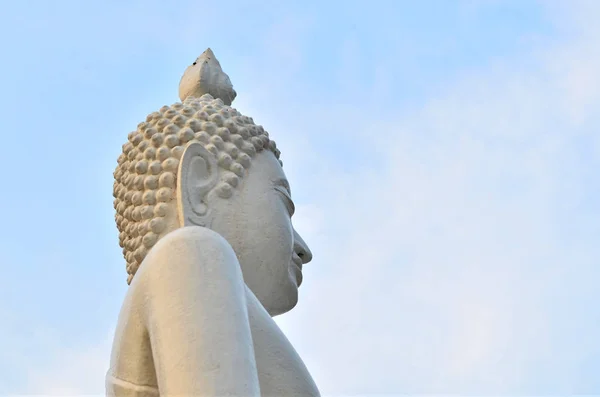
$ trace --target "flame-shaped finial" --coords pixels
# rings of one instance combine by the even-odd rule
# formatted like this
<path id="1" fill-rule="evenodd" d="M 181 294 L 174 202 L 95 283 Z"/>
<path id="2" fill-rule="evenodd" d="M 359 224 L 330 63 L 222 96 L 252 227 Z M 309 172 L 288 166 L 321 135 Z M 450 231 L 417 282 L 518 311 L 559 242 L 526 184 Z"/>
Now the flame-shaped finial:
<path id="1" fill-rule="evenodd" d="M 182 102 L 189 96 L 200 97 L 205 94 L 210 94 L 214 99 L 219 98 L 227 105 L 231 105 L 237 94 L 234 89 L 228 75 L 223 71 L 219 62 L 210 48 L 209 48 L 196 59 L 194 63 L 187 68 L 181 79 L 179 87 L 179 96 Z"/>

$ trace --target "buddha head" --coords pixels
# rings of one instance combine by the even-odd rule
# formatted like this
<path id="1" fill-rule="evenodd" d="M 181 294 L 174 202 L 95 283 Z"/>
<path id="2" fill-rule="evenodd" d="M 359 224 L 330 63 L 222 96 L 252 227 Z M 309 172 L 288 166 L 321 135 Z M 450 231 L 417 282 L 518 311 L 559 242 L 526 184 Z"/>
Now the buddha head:
<path id="1" fill-rule="evenodd" d="M 225 103 L 223 98 L 230 103 L 235 96 L 232 85 L 209 48 L 186 70 L 180 84 L 181 101 L 151 114 L 128 137 L 114 173 L 114 204 L 116 221 L 130 284 L 148 252 L 163 236 L 180 227 L 199 226 L 210 228 L 225 238 L 236 252 L 246 283 L 271 315 L 281 314 L 293 308 L 298 300 L 298 288 L 302 281 L 302 265 L 310 261 L 313 255 L 294 229 L 291 220 L 294 210 L 290 187 L 282 167 L 279 150 L 263 128 Z"/>

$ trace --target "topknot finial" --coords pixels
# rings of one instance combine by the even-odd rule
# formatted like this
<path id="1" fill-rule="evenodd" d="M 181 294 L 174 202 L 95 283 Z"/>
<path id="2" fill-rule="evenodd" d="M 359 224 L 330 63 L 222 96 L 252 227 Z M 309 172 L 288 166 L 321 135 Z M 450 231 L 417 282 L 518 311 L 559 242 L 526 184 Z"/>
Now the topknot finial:
<path id="1" fill-rule="evenodd" d="M 182 102 L 187 98 L 191 96 L 196 97 L 200 97 L 205 94 L 210 94 L 214 99 L 218 98 L 222 100 L 225 105 L 231 105 L 237 94 L 234 89 L 228 75 L 222 69 L 212 50 L 209 48 L 196 59 L 194 63 L 187 68 L 181 79 L 179 87 L 179 96 Z"/>

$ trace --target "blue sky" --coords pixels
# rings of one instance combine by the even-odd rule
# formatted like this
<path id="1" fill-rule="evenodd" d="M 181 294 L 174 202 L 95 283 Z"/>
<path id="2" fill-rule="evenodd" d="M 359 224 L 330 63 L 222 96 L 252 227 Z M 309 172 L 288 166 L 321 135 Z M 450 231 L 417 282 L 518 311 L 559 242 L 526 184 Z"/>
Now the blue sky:
<path id="1" fill-rule="evenodd" d="M 5 225 L 1 233 L 0 326 L 0 395 L 101 395 L 116 316 L 126 290 L 126 275 L 112 214 L 112 173 L 126 136 L 148 113 L 177 100 L 177 86 L 184 68 L 208 47 L 212 48 L 239 93 L 234 106 L 264 126 L 278 143 L 298 208 L 295 222 L 316 256 L 307 268 L 298 308 L 277 320 L 308 365 L 324 395 L 414 394 L 545 395 L 596 394 L 600 391 L 600 307 L 599 180 L 600 30 L 597 26 L 600 4 L 594 1 L 476 1 L 263 2 L 137 1 L 126 2 L 26 1 L 4 5 L 0 36 L 4 62 L 0 66 L 4 172 L 0 201 Z"/>

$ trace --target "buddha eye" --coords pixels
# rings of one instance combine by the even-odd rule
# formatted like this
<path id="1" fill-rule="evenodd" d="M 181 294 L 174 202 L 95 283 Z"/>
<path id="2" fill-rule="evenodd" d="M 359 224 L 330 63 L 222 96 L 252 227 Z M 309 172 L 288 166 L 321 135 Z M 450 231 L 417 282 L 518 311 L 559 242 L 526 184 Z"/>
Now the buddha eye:
<path id="1" fill-rule="evenodd" d="M 286 206 L 290 215 L 290 217 L 294 215 L 295 211 L 295 205 L 289 194 L 285 188 L 277 186 L 278 187 L 275 187 L 276 191 L 282 196 L 283 196 Z"/>

